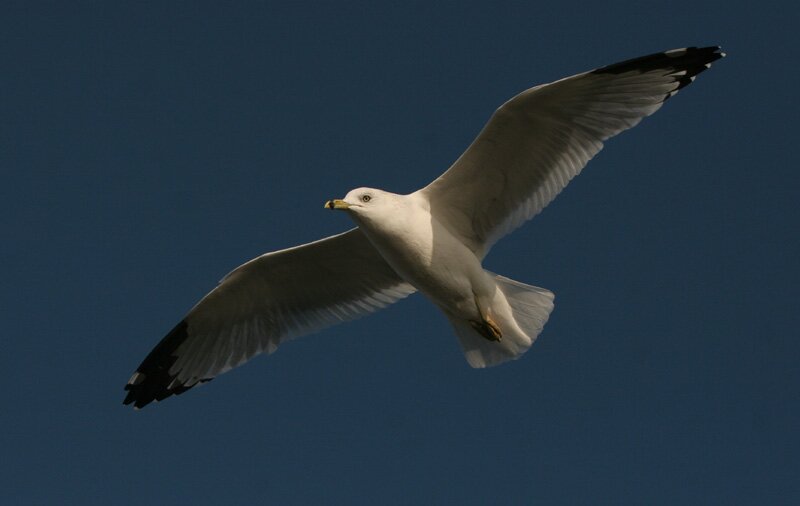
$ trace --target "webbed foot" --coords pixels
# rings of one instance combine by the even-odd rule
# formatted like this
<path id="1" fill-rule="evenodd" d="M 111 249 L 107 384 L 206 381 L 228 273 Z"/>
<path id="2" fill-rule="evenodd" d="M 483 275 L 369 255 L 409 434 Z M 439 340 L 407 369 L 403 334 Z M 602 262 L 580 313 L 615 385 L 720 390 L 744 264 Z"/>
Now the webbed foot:
<path id="1" fill-rule="evenodd" d="M 498 325 L 487 314 L 482 321 L 469 320 L 469 322 L 473 328 L 489 341 L 499 342 L 502 338 L 502 332 Z"/>

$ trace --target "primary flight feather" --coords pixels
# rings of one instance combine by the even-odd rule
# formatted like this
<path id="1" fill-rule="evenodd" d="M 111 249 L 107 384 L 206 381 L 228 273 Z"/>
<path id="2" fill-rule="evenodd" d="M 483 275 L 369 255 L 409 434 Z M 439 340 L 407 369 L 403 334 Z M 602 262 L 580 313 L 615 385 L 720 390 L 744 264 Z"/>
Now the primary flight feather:
<path id="1" fill-rule="evenodd" d="M 366 187 L 353 190 L 343 198 L 327 202 L 326 207 L 347 212 L 358 226 L 347 232 L 303 245 L 262 255 L 235 269 L 189 311 L 182 321 L 148 354 L 126 385 L 127 395 L 124 402 L 138 408 L 187 390 L 249 360 L 261 352 L 271 353 L 284 341 L 371 313 L 420 290 L 449 318 L 469 364 L 474 367 L 491 366 L 521 356 L 539 335 L 553 308 L 553 294 L 547 290 L 511 280 L 484 270 L 480 263 L 495 242 L 541 211 L 603 146 L 605 140 L 634 126 L 725 54 L 716 47 L 690 47 L 629 60 L 528 89 L 499 107 L 471 145 L 445 173 L 423 189 L 404 196 Z"/>

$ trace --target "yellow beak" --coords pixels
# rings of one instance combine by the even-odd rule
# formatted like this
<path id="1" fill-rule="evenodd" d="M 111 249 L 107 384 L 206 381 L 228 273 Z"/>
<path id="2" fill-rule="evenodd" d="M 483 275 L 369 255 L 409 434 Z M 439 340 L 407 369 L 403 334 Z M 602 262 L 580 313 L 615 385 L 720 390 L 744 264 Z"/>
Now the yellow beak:
<path id="1" fill-rule="evenodd" d="M 345 210 L 349 208 L 349 204 L 344 201 L 345 200 L 335 199 L 334 200 L 330 200 L 325 203 L 324 207 L 329 209 L 338 210 Z"/>

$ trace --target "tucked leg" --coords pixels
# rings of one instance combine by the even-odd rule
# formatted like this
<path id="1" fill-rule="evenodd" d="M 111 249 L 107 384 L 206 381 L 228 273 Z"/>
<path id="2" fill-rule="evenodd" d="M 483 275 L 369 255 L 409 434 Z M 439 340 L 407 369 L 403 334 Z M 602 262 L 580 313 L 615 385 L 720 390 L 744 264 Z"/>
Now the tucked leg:
<path id="1" fill-rule="evenodd" d="M 500 341 L 502 338 L 502 332 L 498 325 L 495 323 L 489 315 L 484 315 L 482 321 L 470 320 L 470 325 L 485 338 L 490 341 Z"/>

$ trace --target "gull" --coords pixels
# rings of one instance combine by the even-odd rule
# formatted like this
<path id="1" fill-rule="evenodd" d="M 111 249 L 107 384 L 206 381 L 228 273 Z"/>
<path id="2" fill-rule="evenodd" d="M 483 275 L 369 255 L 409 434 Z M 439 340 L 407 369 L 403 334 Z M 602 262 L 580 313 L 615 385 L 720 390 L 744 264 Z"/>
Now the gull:
<path id="1" fill-rule="evenodd" d="M 717 46 L 681 48 L 620 62 L 525 90 L 499 107 L 473 142 L 445 173 L 423 188 L 406 196 L 372 188 L 355 188 L 343 198 L 327 201 L 325 208 L 346 212 L 357 226 L 349 231 L 310 243 L 261 255 L 230 272 L 153 348 L 127 383 L 124 404 L 140 408 L 204 383 L 262 353 L 273 353 L 282 342 L 375 312 L 419 290 L 441 310 L 452 326 L 470 366 L 481 369 L 521 357 L 537 338 L 552 312 L 554 295 L 545 289 L 529 285 L 483 270 L 482 261 L 496 241 L 539 213 L 602 148 L 605 140 L 638 124 L 725 54 Z"/>

